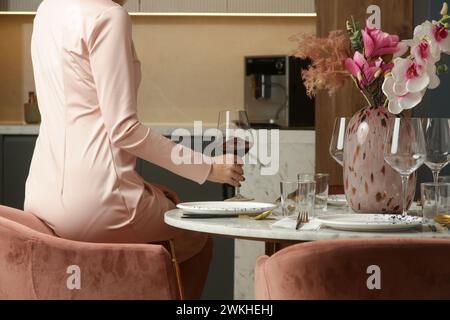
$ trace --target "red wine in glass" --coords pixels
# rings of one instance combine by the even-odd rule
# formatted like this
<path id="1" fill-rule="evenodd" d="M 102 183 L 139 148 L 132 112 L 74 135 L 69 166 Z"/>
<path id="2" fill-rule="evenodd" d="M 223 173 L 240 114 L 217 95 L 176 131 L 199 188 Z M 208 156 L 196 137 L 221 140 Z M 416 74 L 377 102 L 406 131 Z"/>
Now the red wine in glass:
<path id="1" fill-rule="evenodd" d="M 243 111 L 223 111 L 219 113 L 218 130 L 221 134 L 221 140 L 218 140 L 217 151 L 222 152 L 222 155 L 228 154 L 235 155 L 234 160 L 237 164 L 237 157 L 243 158 L 248 153 L 252 146 L 252 141 L 247 140 L 245 137 L 240 138 L 233 134 L 237 130 L 248 130 L 250 129 L 247 112 Z M 240 188 L 235 186 L 235 196 L 226 201 L 249 201 L 254 200 L 245 197 L 240 194 Z"/>
<path id="2" fill-rule="evenodd" d="M 241 138 L 235 137 L 234 137 L 224 142 L 223 141 L 222 148 L 223 154 L 235 154 L 233 155 L 238 156 L 242 157 L 246 155 L 252 147 L 252 143 L 248 141 Z"/>

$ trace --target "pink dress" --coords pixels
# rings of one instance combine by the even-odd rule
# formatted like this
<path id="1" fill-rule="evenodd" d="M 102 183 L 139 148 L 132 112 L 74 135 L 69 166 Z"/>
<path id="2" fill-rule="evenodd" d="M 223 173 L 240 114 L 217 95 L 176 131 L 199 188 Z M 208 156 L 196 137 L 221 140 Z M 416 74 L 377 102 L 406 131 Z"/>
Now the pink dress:
<path id="1" fill-rule="evenodd" d="M 174 143 L 142 125 L 137 117 L 137 93 L 140 80 L 140 63 L 137 58 L 132 40 L 132 29 L 130 17 L 123 8 L 110 0 L 45 0 L 39 8 L 35 19 L 32 40 L 32 57 L 36 87 L 42 122 L 26 186 L 25 210 L 32 212 L 49 225 L 58 236 L 75 240 L 97 242 L 152 242 L 166 240 L 181 233 L 163 224 L 163 213 L 174 206 L 161 189 L 146 183 L 134 170 L 137 156 L 199 183 L 205 182 L 211 168 L 210 164 L 193 165 L 187 164 L 177 165 L 172 162 L 171 155 Z"/>

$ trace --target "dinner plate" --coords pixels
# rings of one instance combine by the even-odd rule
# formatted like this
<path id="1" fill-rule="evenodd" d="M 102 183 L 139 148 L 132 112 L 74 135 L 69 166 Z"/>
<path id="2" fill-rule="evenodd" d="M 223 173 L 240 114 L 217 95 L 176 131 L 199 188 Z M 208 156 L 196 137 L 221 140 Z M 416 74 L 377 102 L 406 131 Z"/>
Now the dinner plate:
<path id="1" fill-rule="evenodd" d="M 346 206 L 347 204 L 346 196 L 344 195 L 330 195 L 327 201 L 328 205 L 335 206 Z"/>
<path id="2" fill-rule="evenodd" d="M 322 225 L 323 226 L 339 230 L 350 231 L 362 231 L 383 232 L 406 231 L 422 225 L 422 218 L 410 216 L 404 217 L 400 215 L 365 214 L 354 214 L 347 214 L 325 215 L 318 218 Z"/>
<path id="3" fill-rule="evenodd" d="M 227 216 L 232 215 L 257 215 L 267 211 L 273 210 L 277 205 L 268 203 L 252 202 L 189 202 L 187 203 L 182 203 L 177 205 L 177 209 L 178 208 L 189 214 L 206 214 L 223 215 Z"/>

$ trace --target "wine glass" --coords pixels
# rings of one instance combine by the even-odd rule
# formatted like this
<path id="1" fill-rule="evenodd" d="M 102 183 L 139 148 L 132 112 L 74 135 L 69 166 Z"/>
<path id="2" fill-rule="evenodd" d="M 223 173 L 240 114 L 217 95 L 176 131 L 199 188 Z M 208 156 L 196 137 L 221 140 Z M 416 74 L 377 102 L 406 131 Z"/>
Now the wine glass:
<path id="1" fill-rule="evenodd" d="M 450 163 L 450 119 L 429 118 L 423 120 L 426 145 L 426 158 L 425 163 L 432 171 L 435 185 L 439 180 L 439 175 L 442 169 Z"/>
<path id="2" fill-rule="evenodd" d="M 217 143 L 222 154 L 232 154 L 236 157 L 244 158 L 253 145 L 253 139 L 250 130 L 250 126 L 247 113 L 244 111 L 223 111 L 219 113 L 218 128 L 218 132 L 220 135 L 217 139 Z M 252 201 L 253 199 L 245 198 L 240 192 L 240 188 L 236 187 L 235 196 L 226 201 Z"/>
<path id="3" fill-rule="evenodd" d="M 402 182 L 403 210 L 403 216 L 408 215 L 407 200 L 407 190 L 409 177 L 421 166 L 424 164 L 426 157 L 426 150 L 424 134 L 421 119 L 413 118 L 393 118 L 388 120 L 388 130 L 386 136 L 384 151 L 384 159 L 393 169 L 400 173 Z"/>
<path id="4" fill-rule="evenodd" d="M 350 118 L 336 118 L 335 121 L 334 128 L 329 151 L 332 158 L 342 166 L 343 166 L 344 148 L 346 131 Z"/>

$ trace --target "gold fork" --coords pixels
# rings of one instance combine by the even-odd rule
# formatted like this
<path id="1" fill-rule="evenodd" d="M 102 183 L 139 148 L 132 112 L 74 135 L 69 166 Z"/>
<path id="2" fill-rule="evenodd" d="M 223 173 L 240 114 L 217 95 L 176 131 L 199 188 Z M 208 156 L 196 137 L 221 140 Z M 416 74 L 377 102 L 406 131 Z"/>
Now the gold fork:
<path id="1" fill-rule="evenodd" d="M 298 231 L 302 224 L 309 222 L 308 214 L 307 210 L 300 210 L 297 220 L 296 229 Z"/>

